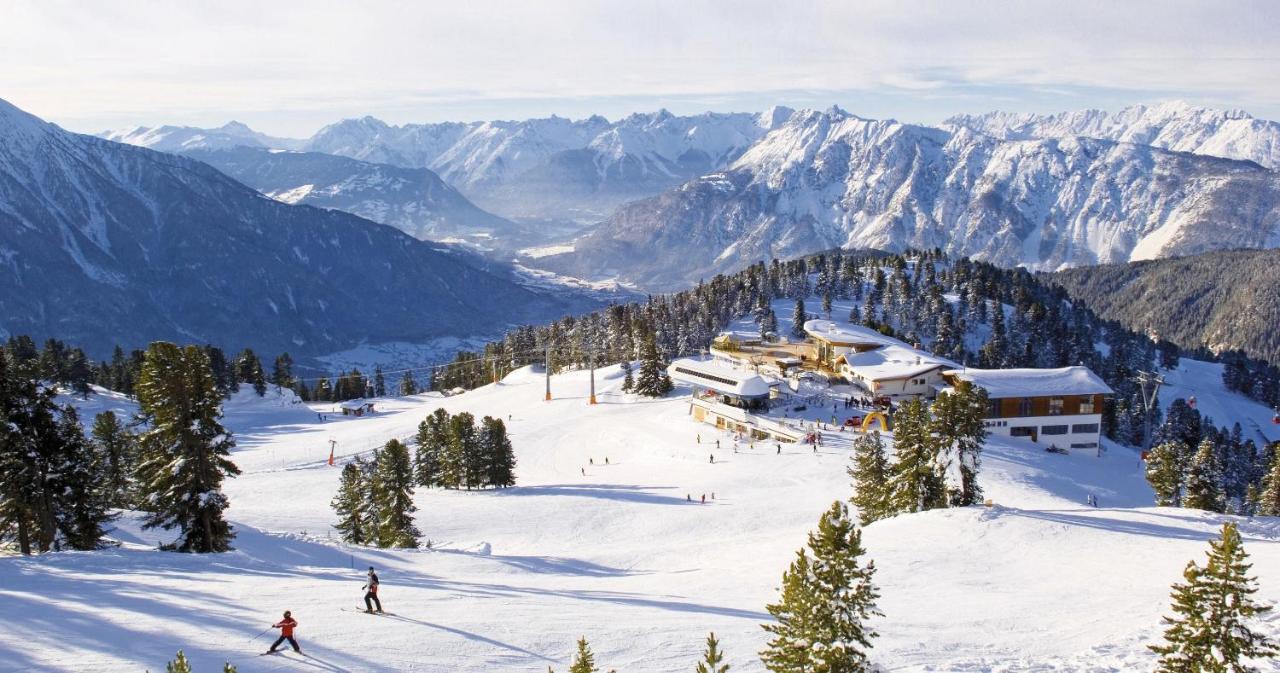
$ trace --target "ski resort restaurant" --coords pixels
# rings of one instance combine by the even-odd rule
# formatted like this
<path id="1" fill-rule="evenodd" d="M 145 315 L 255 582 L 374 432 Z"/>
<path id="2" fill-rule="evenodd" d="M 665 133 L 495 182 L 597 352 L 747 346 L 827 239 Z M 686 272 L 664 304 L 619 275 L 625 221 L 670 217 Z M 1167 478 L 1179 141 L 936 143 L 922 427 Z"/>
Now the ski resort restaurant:
<path id="1" fill-rule="evenodd" d="M 941 374 L 951 386 L 962 379 L 986 390 L 989 402 L 985 423 L 989 433 L 1022 438 L 1046 448 L 1071 449 L 1095 449 L 1099 447 L 1103 398 L 1114 392 L 1094 373 L 1083 365 L 1053 369 L 950 369 Z"/>
<path id="2" fill-rule="evenodd" d="M 901 341 L 883 335 L 867 327 L 827 320 L 809 320 L 803 325 L 806 332 L 814 341 L 814 357 L 828 369 L 873 395 L 897 398 L 933 398 L 946 383 L 942 375 L 944 371 L 958 367 L 957 363 L 909 346 Z"/>
<path id="3" fill-rule="evenodd" d="M 690 406 L 690 413 L 695 421 L 706 423 L 755 439 L 772 439 L 787 442 L 798 442 L 802 433 L 749 412 L 767 410 L 771 399 L 776 396 L 775 385 L 759 375 L 737 369 L 716 360 L 686 358 L 673 361 L 666 370 L 673 381 L 691 386 L 693 390 Z"/>

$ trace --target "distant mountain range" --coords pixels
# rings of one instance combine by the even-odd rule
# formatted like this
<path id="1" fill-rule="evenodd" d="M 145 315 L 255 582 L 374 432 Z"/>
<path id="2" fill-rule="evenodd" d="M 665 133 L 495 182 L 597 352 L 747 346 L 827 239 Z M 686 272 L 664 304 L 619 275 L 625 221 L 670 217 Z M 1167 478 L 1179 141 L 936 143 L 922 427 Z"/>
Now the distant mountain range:
<path id="1" fill-rule="evenodd" d="M 1280 246 L 1280 175 L 1256 164 L 1092 138 L 1003 140 L 960 126 L 944 129 L 865 119 L 834 109 L 797 112 L 723 171 L 695 179 L 660 196 L 627 204 L 576 241 L 572 252 L 540 258 L 535 262 L 560 272 L 585 277 L 618 277 L 649 289 L 670 289 L 760 260 L 790 257 L 830 248 L 940 248 L 952 255 L 1044 270 L 1240 247 Z"/>
<path id="2" fill-rule="evenodd" d="M 265 197 L 198 160 L 66 132 L 0 100 L 0 288 L 0 335 L 29 334 L 37 338 L 58 337 L 103 357 L 115 343 L 135 348 L 155 339 L 253 347 L 265 353 L 323 354 L 361 344 L 389 341 L 419 342 L 438 337 L 489 334 L 516 323 L 538 322 L 596 304 L 567 291 L 544 292 L 517 284 L 503 273 L 473 265 L 466 254 L 415 239 L 395 229 L 342 212 L 286 204 Z"/>
<path id="3" fill-rule="evenodd" d="M 1049 280 L 1064 287 L 1072 297 L 1082 301 L 1102 317 L 1117 321 L 1136 331 L 1156 335 L 1186 348 L 1205 346 L 1213 350 L 1236 349 L 1280 365 L 1280 283 L 1275 275 L 1280 267 L 1280 250 L 1242 250 L 1214 252 L 1185 257 L 1069 269 L 1048 275 Z"/>
<path id="4" fill-rule="evenodd" d="M 636 114 L 614 122 L 601 118 L 392 125 L 370 117 L 336 122 L 306 140 L 271 139 L 234 123 L 213 131 L 168 126 L 116 135 L 129 142 L 187 152 L 239 142 L 344 156 L 364 162 L 320 169 L 321 160 L 242 153 L 264 165 L 224 165 L 229 172 L 270 195 L 353 211 L 437 240 L 476 231 L 502 252 L 528 245 L 522 264 L 591 280 L 616 279 L 650 290 L 673 289 L 758 260 L 799 255 L 832 247 L 897 249 L 934 246 L 999 264 L 1045 270 L 1238 248 L 1280 246 L 1280 217 L 1276 167 L 1280 165 L 1280 125 L 1236 111 L 1209 110 L 1175 102 L 1108 112 L 1093 110 L 1047 115 L 994 113 L 955 116 L 937 128 L 860 118 L 838 109 L 798 112 L 779 107 L 760 114 Z M 405 190 L 399 184 L 434 185 L 425 174 L 403 183 L 390 178 L 391 166 L 429 170 L 475 205 L 524 228 L 470 223 L 475 211 L 458 205 L 456 219 L 438 188 Z"/>

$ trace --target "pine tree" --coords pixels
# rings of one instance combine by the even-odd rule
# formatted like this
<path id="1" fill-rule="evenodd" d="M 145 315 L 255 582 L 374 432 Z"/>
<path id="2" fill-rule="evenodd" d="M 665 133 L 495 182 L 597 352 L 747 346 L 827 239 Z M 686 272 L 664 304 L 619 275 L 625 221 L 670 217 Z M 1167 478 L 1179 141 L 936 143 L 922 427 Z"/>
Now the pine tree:
<path id="1" fill-rule="evenodd" d="M 1266 474 L 1263 481 L 1263 487 L 1258 495 L 1257 514 L 1264 516 L 1280 516 L 1280 454 L 1272 457 L 1270 470 Z"/>
<path id="2" fill-rule="evenodd" d="M 1223 494 L 1221 486 L 1221 468 L 1214 443 L 1207 437 L 1200 444 L 1187 469 L 1185 507 L 1214 512 L 1223 512 Z"/>
<path id="3" fill-rule="evenodd" d="M 174 661 L 170 662 L 166 665 L 166 673 L 192 673 L 191 667 L 182 650 L 179 650 Z"/>
<path id="4" fill-rule="evenodd" d="M 325 402 L 334 401 L 332 384 L 327 377 L 320 377 L 317 381 L 313 390 L 312 395 L 315 400 Z"/>
<path id="5" fill-rule="evenodd" d="M 420 486 L 428 487 L 443 486 L 443 465 L 446 452 L 449 451 L 451 426 L 449 413 L 444 408 L 439 408 L 419 424 L 416 440 L 417 446 L 415 458 L 415 482 Z"/>
<path id="6" fill-rule="evenodd" d="M 387 394 L 385 378 L 380 366 L 376 366 L 375 368 L 374 381 L 373 379 L 374 395 L 377 397 L 385 397 Z"/>
<path id="7" fill-rule="evenodd" d="M 889 478 L 889 467 L 885 452 L 884 443 L 878 431 L 869 435 L 865 434 L 859 437 L 853 444 L 854 455 L 853 464 L 848 471 L 853 480 L 854 491 L 851 502 L 857 508 L 861 525 L 892 516 L 893 510 L 890 497 Z"/>
<path id="8" fill-rule="evenodd" d="M 70 548 L 78 550 L 92 550 L 100 547 L 106 534 L 106 525 L 116 517 L 110 511 L 112 494 L 105 480 L 106 466 L 102 456 L 84 436 L 80 420 L 74 407 L 67 406 L 62 411 L 57 430 L 60 452 L 55 482 L 57 490 L 53 495 L 57 509 L 58 529 Z"/>
<path id="9" fill-rule="evenodd" d="M 1187 449 L 1178 441 L 1169 441 L 1154 446 L 1147 454 L 1146 478 L 1155 493 L 1155 505 L 1179 507 L 1182 503 L 1187 457 Z"/>
<path id="10" fill-rule="evenodd" d="M 1267 637 L 1250 629 L 1246 621 L 1272 610 L 1270 606 L 1260 605 L 1251 598 L 1257 592 L 1256 579 L 1247 575 L 1251 567 L 1236 525 L 1225 523 L 1219 540 L 1211 540 L 1207 564 L 1202 568 L 1193 561 L 1188 563 L 1183 574 L 1185 583 L 1173 585 L 1173 617 L 1165 617 L 1164 644 L 1148 646 L 1160 656 L 1156 673 L 1245 673 L 1258 670 L 1249 665 L 1249 660 L 1275 657 L 1280 651 Z"/>
<path id="11" fill-rule="evenodd" d="M 897 513 L 922 511 L 946 506 L 945 474 L 939 464 L 937 443 L 930 433 L 930 420 L 928 410 L 920 400 L 909 400 L 902 403 L 893 417 L 895 460 L 892 466 L 890 482 L 892 508 Z"/>
<path id="12" fill-rule="evenodd" d="M 723 664 L 723 654 L 719 649 L 719 641 L 712 631 L 708 636 L 706 642 L 706 648 L 704 652 L 703 661 L 698 663 L 695 669 L 695 673 L 727 673 L 731 667 L 727 664 Z"/>
<path id="13" fill-rule="evenodd" d="M 415 395 L 419 392 L 417 384 L 413 375 L 412 371 L 406 371 L 401 378 L 399 388 L 399 395 L 406 396 Z"/>
<path id="14" fill-rule="evenodd" d="M 144 527 L 180 528 L 181 536 L 171 547 L 179 551 L 208 553 L 228 550 L 234 534 L 230 526 L 221 516 L 228 504 L 220 486 L 225 477 L 239 474 L 239 470 L 229 459 L 230 450 L 234 445 L 229 432 L 220 425 L 220 400 L 206 354 L 195 345 L 182 348 L 170 343 L 156 342 L 148 349 L 137 388 L 140 408 L 150 427 L 140 438 L 142 459 L 138 469 L 138 478 L 145 508 L 150 511 Z"/>
<path id="15" fill-rule="evenodd" d="M 804 328 L 804 324 L 807 320 L 807 314 L 803 298 L 796 298 L 792 318 L 792 335 L 797 338 L 804 338 L 805 334 Z"/>
<path id="16" fill-rule="evenodd" d="M 573 661 L 569 669 L 569 673 L 599 673 L 595 663 L 594 655 L 585 637 L 581 637 L 577 642 L 577 651 Z"/>
<path id="17" fill-rule="evenodd" d="M 871 670 L 866 653 L 877 635 L 865 622 L 879 613 L 875 604 L 879 594 L 872 582 L 875 571 L 874 562 L 859 563 L 865 552 L 861 543 L 861 532 L 848 517 L 846 506 L 837 500 L 821 518 L 816 532 L 810 533 L 808 543 L 813 559 L 802 548 L 784 576 L 781 600 L 766 607 L 777 622 L 762 626 L 772 637 L 761 656 L 766 668 L 777 673 L 857 673 Z"/>
<path id="18" fill-rule="evenodd" d="M 984 421 L 987 405 L 986 391 L 961 379 L 950 392 L 939 396 L 930 409 L 932 416 L 930 427 L 940 452 L 945 454 L 947 462 L 953 461 L 957 464 L 960 477 L 960 486 L 952 491 L 951 503 L 956 506 L 967 506 L 981 503 L 982 491 L 977 482 L 982 447 L 987 435 Z"/>
<path id="19" fill-rule="evenodd" d="M 633 388 L 636 393 L 650 397 L 661 397 L 671 391 L 673 387 L 671 380 L 665 371 L 661 357 L 657 349 L 656 342 L 652 335 L 646 335 L 642 341 L 640 369 Z"/>
<path id="20" fill-rule="evenodd" d="M 273 371 L 271 377 L 271 381 L 276 387 L 277 391 L 294 387 L 294 380 L 292 370 L 294 364 L 290 355 L 286 352 L 276 357 L 273 366 Z"/>
<path id="21" fill-rule="evenodd" d="M 115 413 L 109 410 L 98 414 L 95 418 L 92 430 L 92 435 L 98 451 L 104 462 L 104 487 L 109 495 L 112 506 L 124 508 L 130 507 L 133 503 L 131 480 L 136 461 L 136 447 L 135 438 L 119 421 Z"/>
<path id="22" fill-rule="evenodd" d="M 486 484 L 496 488 L 504 488 L 514 485 L 515 481 L 514 471 L 515 463 L 514 451 L 504 424 L 502 420 L 486 416 L 482 419 L 479 437 L 480 452 L 484 459 Z"/>
<path id="23" fill-rule="evenodd" d="M 633 374 L 631 361 L 628 359 L 623 361 L 621 365 L 624 377 L 621 389 L 624 393 L 633 391 L 635 386 L 635 382 Z"/>
<path id="24" fill-rule="evenodd" d="M 441 485 L 447 488 L 461 488 L 467 484 L 467 466 L 469 457 L 476 452 L 477 441 L 474 418 L 468 411 L 450 417 L 448 443 L 441 460 Z"/>
<path id="25" fill-rule="evenodd" d="M 420 534 L 414 524 L 412 514 L 418 510 L 413 502 L 413 478 L 408 449 L 400 440 L 392 439 L 379 451 L 374 468 L 374 505 L 377 509 L 378 521 L 377 539 L 379 547 L 404 548 L 417 548 Z"/>
<path id="26" fill-rule="evenodd" d="M 330 504 L 339 518 L 335 527 L 343 541 L 352 544 L 365 544 L 371 541 L 366 528 L 367 510 L 370 505 L 366 497 L 369 490 L 367 482 L 368 470 L 358 457 L 355 461 L 347 463 L 342 469 L 339 490 Z"/>
<path id="27" fill-rule="evenodd" d="M 242 383 L 247 383 L 252 385 L 256 394 L 260 397 L 264 396 L 266 391 L 266 381 L 260 359 L 251 349 L 246 348 L 236 359 L 236 370 L 237 380 Z"/>

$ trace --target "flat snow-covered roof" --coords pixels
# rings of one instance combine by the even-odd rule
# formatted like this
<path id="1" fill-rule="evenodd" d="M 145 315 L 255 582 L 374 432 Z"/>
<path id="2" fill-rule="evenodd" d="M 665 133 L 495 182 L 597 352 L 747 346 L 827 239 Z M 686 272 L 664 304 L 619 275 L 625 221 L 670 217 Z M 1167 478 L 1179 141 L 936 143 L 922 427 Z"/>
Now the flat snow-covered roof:
<path id="1" fill-rule="evenodd" d="M 902 345 L 890 343 L 873 350 L 857 353 L 851 352 L 841 356 L 851 370 L 865 379 L 877 381 L 911 378 L 939 368 L 950 368 L 956 366 L 954 362 Z"/>
<path id="2" fill-rule="evenodd" d="M 1038 369 L 1028 368 L 992 370 L 971 368 L 950 370 L 943 373 L 958 379 L 969 381 L 983 388 L 990 398 L 1030 397 L 1077 395 L 1110 394 L 1114 392 L 1099 376 L 1083 365 L 1052 369 Z"/>
<path id="3" fill-rule="evenodd" d="M 814 337 L 841 344 L 878 344 L 901 343 L 870 328 L 845 322 L 822 319 L 813 319 L 805 322 L 803 327 L 806 333 Z"/>
<path id="4" fill-rule="evenodd" d="M 742 397 L 754 397 L 769 396 L 770 386 L 761 376 L 729 367 L 712 360 L 702 360 L 690 358 L 674 360 L 668 367 L 668 375 L 675 380 L 704 387 L 726 394 Z"/>

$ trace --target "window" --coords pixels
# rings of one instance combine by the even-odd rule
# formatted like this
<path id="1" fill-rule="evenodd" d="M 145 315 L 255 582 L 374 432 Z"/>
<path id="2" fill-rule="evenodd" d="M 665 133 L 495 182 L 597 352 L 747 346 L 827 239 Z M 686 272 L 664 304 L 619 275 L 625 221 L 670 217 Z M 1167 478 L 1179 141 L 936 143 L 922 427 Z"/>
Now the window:
<path id="1" fill-rule="evenodd" d="M 1001 415 L 1001 401 L 998 399 L 988 399 L 986 415 L 992 418 L 999 418 Z"/>
<path id="2" fill-rule="evenodd" d="M 1092 396 L 1081 399 L 1079 406 L 1079 414 L 1089 414 L 1096 413 L 1095 408 L 1094 399 Z"/>
<path id="3" fill-rule="evenodd" d="M 1065 435 L 1068 431 L 1068 425 L 1047 425 L 1041 427 L 1041 435 Z"/>
<path id="4" fill-rule="evenodd" d="M 1091 434 L 1099 432 L 1099 424 L 1077 424 L 1072 426 L 1072 433 L 1075 434 L 1091 433 Z"/>
<path id="5" fill-rule="evenodd" d="M 1021 398 L 1019 401 L 1019 416 L 1032 416 L 1032 398 Z"/>
<path id="6" fill-rule="evenodd" d="M 1069 446 L 1074 449 L 1096 449 L 1098 445 L 1096 442 L 1088 442 L 1086 443 L 1073 443 Z"/>
<path id="7" fill-rule="evenodd" d="M 1063 412 L 1063 406 L 1064 402 L 1062 397 L 1051 397 L 1049 400 L 1049 407 L 1048 411 L 1049 415 L 1061 415 Z"/>
<path id="8" fill-rule="evenodd" d="M 1014 437 L 1035 437 L 1035 428 L 1030 426 L 1018 426 L 1010 428 L 1010 435 Z"/>
<path id="9" fill-rule="evenodd" d="M 683 367 L 676 367 L 675 370 L 680 373 L 720 383 L 729 386 L 736 386 L 737 382 L 726 378 L 687 369 Z"/>

